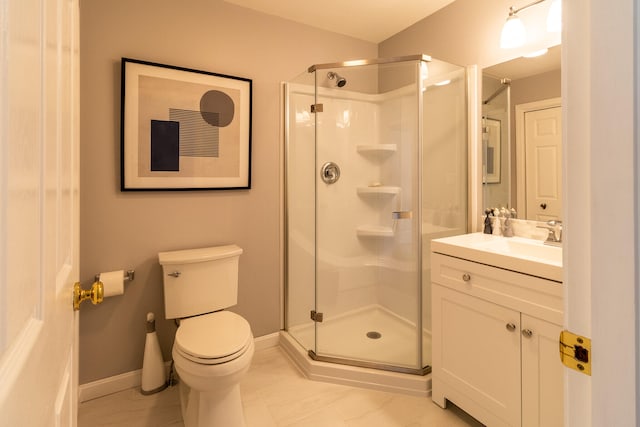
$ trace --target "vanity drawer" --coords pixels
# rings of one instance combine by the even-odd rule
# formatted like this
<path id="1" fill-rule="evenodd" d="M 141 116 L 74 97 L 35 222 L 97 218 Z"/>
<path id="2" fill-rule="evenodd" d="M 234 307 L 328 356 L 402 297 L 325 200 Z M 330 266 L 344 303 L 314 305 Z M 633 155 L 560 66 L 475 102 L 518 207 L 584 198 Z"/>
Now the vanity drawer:
<path id="1" fill-rule="evenodd" d="M 449 288 L 511 308 L 538 318 L 558 324 L 563 324 L 563 290 L 562 283 L 466 260 L 437 253 L 431 253 L 431 281 Z"/>

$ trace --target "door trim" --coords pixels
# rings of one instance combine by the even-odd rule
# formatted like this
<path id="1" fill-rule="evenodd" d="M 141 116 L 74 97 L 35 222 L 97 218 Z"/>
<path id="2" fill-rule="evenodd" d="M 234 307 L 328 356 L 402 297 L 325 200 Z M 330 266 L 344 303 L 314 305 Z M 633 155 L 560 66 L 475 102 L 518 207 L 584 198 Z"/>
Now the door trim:
<path id="1" fill-rule="evenodd" d="M 557 97 L 528 103 L 519 104 L 515 106 L 515 122 L 516 144 L 516 176 L 517 186 L 516 209 L 519 214 L 524 215 L 526 206 L 525 158 L 525 131 L 524 127 L 525 119 L 525 114 L 529 112 L 558 107 L 561 107 L 561 98 Z"/>

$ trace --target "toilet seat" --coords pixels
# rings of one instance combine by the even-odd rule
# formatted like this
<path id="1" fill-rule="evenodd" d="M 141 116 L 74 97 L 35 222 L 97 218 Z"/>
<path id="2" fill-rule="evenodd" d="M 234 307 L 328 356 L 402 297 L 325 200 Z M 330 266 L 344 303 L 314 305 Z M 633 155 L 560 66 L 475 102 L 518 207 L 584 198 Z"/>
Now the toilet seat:
<path id="1" fill-rule="evenodd" d="M 184 319 L 181 322 L 176 333 L 174 346 L 175 350 L 187 359 L 199 364 L 212 365 L 222 364 L 233 360 L 245 353 L 253 338 L 250 326 L 244 318 L 230 311 L 221 311 Z"/>

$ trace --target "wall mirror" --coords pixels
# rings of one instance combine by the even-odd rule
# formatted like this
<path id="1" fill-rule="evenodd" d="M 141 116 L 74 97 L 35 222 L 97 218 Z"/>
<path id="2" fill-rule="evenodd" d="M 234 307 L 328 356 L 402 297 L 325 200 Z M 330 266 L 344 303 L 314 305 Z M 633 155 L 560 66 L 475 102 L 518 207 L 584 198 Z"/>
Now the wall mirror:
<path id="1" fill-rule="evenodd" d="M 544 55 L 533 57 L 522 57 L 482 69 L 482 100 L 483 208 L 507 207 L 516 209 L 519 218 L 543 221 L 562 218 L 561 181 L 562 123 L 561 118 L 560 45 L 549 48 Z"/>

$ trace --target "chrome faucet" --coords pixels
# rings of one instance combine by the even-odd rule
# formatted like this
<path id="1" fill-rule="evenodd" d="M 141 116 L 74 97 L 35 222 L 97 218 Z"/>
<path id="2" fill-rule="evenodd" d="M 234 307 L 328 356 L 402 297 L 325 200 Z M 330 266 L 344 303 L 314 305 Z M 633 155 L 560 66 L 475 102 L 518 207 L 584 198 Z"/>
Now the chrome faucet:
<path id="1" fill-rule="evenodd" d="M 550 220 L 546 222 L 546 225 L 536 227 L 540 228 L 544 228 L 548 230 L 548 235 L 546 241 L 543 243 L 550 245 L 557 246 L 561 246 L 562 242 L 562 222 L 557 220 Z"/>

